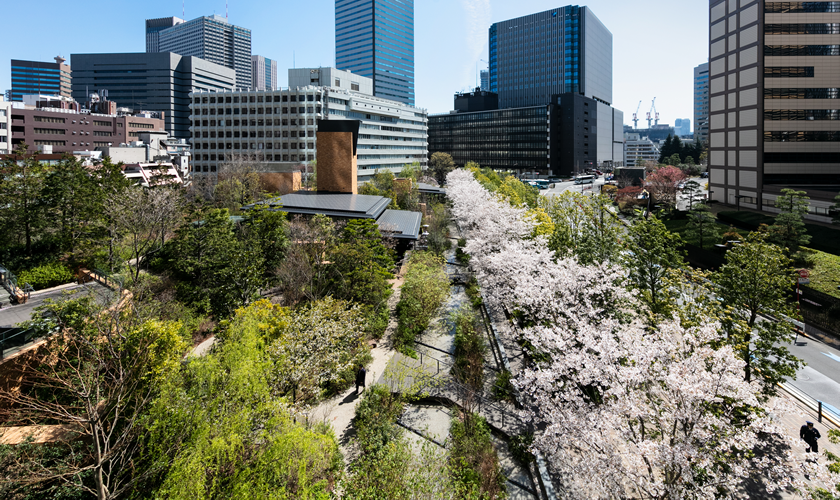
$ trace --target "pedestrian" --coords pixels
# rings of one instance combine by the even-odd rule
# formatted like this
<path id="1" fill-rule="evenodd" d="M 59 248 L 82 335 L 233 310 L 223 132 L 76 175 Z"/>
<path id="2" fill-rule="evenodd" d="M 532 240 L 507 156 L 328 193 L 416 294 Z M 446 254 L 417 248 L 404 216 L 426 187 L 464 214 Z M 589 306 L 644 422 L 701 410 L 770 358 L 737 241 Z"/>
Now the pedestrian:
<path id="1" fill-rule="evenodd" d="M 363 391 L 365 387 L 366 371 L 364 367 L 360 366 L 356 374 L 355 387 L 356 385 L 355 392 L 357 395 L 359 392 L 359 387 L 361 387 Z"/>
<path id="2" fill-rule="evenodd" d="M 807 421 L 800 429 L 800 438 L 805 441 L 808 445 L 806 452 L 814 453 L 818 453 L 818 445 L 817 441 L 821 436 L 820 432 L 814 426 L 813 422 Z"/>

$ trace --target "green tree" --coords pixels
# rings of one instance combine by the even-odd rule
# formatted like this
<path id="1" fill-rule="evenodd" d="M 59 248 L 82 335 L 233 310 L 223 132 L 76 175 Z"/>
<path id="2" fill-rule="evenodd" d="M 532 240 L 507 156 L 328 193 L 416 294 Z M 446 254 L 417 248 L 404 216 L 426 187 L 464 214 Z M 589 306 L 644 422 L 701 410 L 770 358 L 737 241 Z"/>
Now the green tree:
<path id="1" fill-rule="evenodd" d="M 687 227 L 687 235 L 698 240 L 700 248 L 704 248 L 708 244 L 719 241 L 721 234 L 715 216 L 711 214 L 708 207 L 704 203 L 694 207 L 688 214 L 689 221 Z"/>
<path id="2" fill-rule="evenodd" d="M 680 236 L 670 232 L 654 214 L 647 217 L 641 217 L 634 221 L 628 231 L 627 247 L 628 252 L 625 256 L 625 265 L 629 272 L 630 284 L 639 291 L 642 302 L 647 305 L 653 314 L 666 314 L 670 307 L 665 290 L 667 277 L 670 270 L 684 267 L 684 262 L 679 249 L 682 243 Z"/>
<path id="3" fill-rule="evenodd" d="M 0 200 L 0 224 L 8 238 L 23 244 L 27 255 L 32 255 L 32 242 L 41 235 L 40 231 L 46 224 L 44 207 L 42 201 L 42 191 L 47 177 L 53 168 L 37 160 L 37 153 L 29 154 L 26 145 L 22 145 L 15 150 L 14 156 L 10 156 L 0 162 Z"/>
<path id="4" fill-rule="evenodd" d="M 553 221 L 553 232 L 549 237 L 549 247 L 558 255 L 574 255 L 581 263 L 588 265 L 615 260 L 620 253 L 624 231 L 620 223 L 611 211 L 612 201 L 605 195 L 589 196 L 577 192 L 567 191 L 559 195 L 548 198 L 542 196 L 539 203 Z"/>
<path id="5" fill-rule="evenodd" d="M 244 234 L 245 245 L 251 246 L 259 250 L 262 267 L 262 276 L 266 283 L 275 284 L 277 280 L 276 272 L 285 260 L 290 244 L 288 236 L 288 225 L 286 213 L 268 209 L 263 205 L 259 205 L 248 212 L 248 218 L 245 225 L 242 229 Z"/>
<path id="6" fill-rule="evenodd" d="M 369 306 L 377 313 L 387 306 L 387 299 L 391 296 L 392 288 L 388 280 L 394 278 L 390 270 L 394 268 L 393 252 L 384 245 L 377 223 L 371 219 L 358 219 L 349 221 L 343 230 L 337 244 L 329 255 L 335 269 L 330 273 L 333 295 L 337 298 Z"/>
<path id="7" fill-rule="evenodd" d="M 794 377 L 797 369 L 803 364 L 788 351 L 786 346 L 791 340 L 791 327 L 785 320 L 785 316 L 792 318 L 798 315 L 786 298 L 794 279 L 790 261 L 778 247 L 765 241 L 764 235 L 752 233 L 744 242 L 735 246 L 727 252 L 725 264 L 711 276 L 725 305 L 731 306 L 736 322 L 728 328 L 728 340 L 739 353 L 745 364 L 745 380 L 750 381 L 755 370 L 760 370 L 764 384 L 764 392 L 769 395 L 775 394 L 775 385 L 788 377 Z M 771 315 L 777 320 L 766 320 L 760 317 L 760 313 Z"/>
<path id="8" fill-rule="evenodd" d="M 264 282 L 263 277 L 265 266 L 261 249 L 240 240 L 237 236 L 236 227 L 231 219 L 227 209 L 214 209 L 204 213 L 196 214 L 201 220 L 181 227 L 170 251 L 172 268 L 178 281 L 178 293 L 184 301 L 205 312 L 210 312 L 220 319 L 227 317 L 237 308 L 248 304 L 255 298 Z"/>
<path id="9" fill-rule="evenodd" d="M 701 188 L 700 184 L 696 181 L 690 179 L 684 186 L 683 193 L 687 195 L 689 199 L 689 210 L 692 210 L 694 207 L 694 199 L 696 194 L 700 192 Z"/>
<path id="10" fill-rule="evenodd" d="M 455 169 L 455 163 L 451 155 L 447 153 L 437 152 L 432 154 L 429 164 L 429 169 L 432 175 L 442 187 L 445 184 L 446 176 L 449 172 Z"/>
<path id="11" fill-rule="evenodd" d="M 811 236 L 807 235 L 807 230 L 803 220 L 804 215 L 808 213 L 808 198 L 806 192 L 787 188 L 782 190 L 781 195 L 776 199 L 775 206 L 782 211 L 768 229 L 770 241 L 777 244 L 786 250 L 789 256 L 794 254 L 801 247 L 811 242 Z"/>
<path id="12" fill-rule="evenodd" d="M 678 152 L 673 154 L 667 160 L 668 164 L 676 167 L 683 163 Z"/>

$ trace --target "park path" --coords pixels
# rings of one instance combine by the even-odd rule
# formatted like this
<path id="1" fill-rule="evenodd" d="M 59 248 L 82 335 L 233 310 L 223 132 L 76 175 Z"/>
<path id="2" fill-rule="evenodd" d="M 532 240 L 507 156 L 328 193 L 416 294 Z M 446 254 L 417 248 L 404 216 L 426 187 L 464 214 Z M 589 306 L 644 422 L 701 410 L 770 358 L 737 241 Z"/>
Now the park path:
<path id="1" fill-rule="evenodd" d="M 355 394 L 355 387 L 351 387 L 330 399 L 323 402 L 309 412 L 308 417 L 309 422 L 321 422 L 331 424 L 339 443 L 340 448 L 345 458 L 345 463 L 349 463 L 354 455 L 354 450 L 350 445 L 354 432 L 351 424 L 355 413 L 355 409 L 360 399 L 360 395 Z M 404 263 L 395 278 L 389 281 L 393 289 L 393 293 L 388 302 L 390 317 L 388 327 L 380 340 L 373 344 L 371 352 L 373 360 L 366 368 L 367 374 L 366 386 L 372 385 L 384 372 L 395 352 L 392 339 L 397 327 L 395 308 L 400 299 L 401 290 L 404 280 L 406 268 Z"/>

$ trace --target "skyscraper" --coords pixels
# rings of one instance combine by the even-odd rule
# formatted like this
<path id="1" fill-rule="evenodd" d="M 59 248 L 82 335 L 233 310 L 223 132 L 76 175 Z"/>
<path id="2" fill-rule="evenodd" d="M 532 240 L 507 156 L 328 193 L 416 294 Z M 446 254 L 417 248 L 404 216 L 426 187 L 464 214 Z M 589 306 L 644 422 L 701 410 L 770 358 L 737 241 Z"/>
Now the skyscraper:
<path id="1" fill-rule="evenodd" d="M 490 85 L 489 83 L 490 79 L 489 74 L 489 70 L 480 70 L 480 87 L 482 90 L 489 91 L 490 89 Z"/>
<path id="2" fill-rule="evenodd" d="M 63 57 L 56 57 L 54 63 L 33 61 L 11 60 L 11 73 L 12 87 L 9 93 L 10 100 L 19 102 L 23 101 L 23 95 L 43 94 L 70 97 L 71 93 L 71 68 Z"/>
<path id="3" fill-rule="evenodd" d="M 587 7 L 568 6 L 493 24 L 489 29 L 490 91 L 498 93 L 500 107 L 504 108 L 543 105 L 551 102 L 553 94 L 577 93 L 607 104 L 612 103 L 612 34 Z"/>
<path id="4" fill-rule="evenodd" d="M 837 2 L 779 2 L 747 0 L 710 0 L 710 144 L 709 165 L 711 198 L 724 203 L 760 209 L 772 209 L 782 188 L 792 188 L 807 191 L 811 199 L 809 216 L 827 221 L 833 198 L 840 189 L 840 103 L 840 60 L 837 42 L 840 31 Z"/>
<path id="5" fill-rule="evenodd" d="M 691 129 L 690 125 L 692 120 L 686 118 L 684 119 L 679 119 L 679 118 L 675 120 L 674 130 L 675 128 L 675 135 L 682 137 L 691 135 Z"/>
<path id="6" fill-rule="evenodd" d="M 149 24 L 147 20 L 147 52 L 154 52 L 154 45 L 149 44 L 149 37 L 158 36 L 157 52 L 173 52 L 180 55 L 196 57 L 236 70 L 236 88 L 252 88 L 251 31 L 229 23 L 225 17 L 216 15 L 197 18 L 148 34 Z"/>
<path id="7" fill-rule="evenodd" d="M 702 144 L 708 142 L 709 118 L 709 63 L 704 63 L 694 68 L 694 139 Z"/>
<path id="8" fill-rule="evenodd" d="M 252 55 L 252 70 L 253 88 L 256 90 L 276 90 L 278 87 L 277 61 L 266 58 L 264 56 Z"/>
<path id="9" fill-rule="evenodd" d="M 373 79 L 375 96 L 398 101 L 411 105 L 415 105 L 414 70 L 414 0 L 335 0 L 336 69 L 349 71 Z"/>
<path id="10" fill-rule="evenodd" d="M 184 20 L 176 17 L 169 17 L 167 18 L 162 18 L 146 20 L 146 53 L 154 53 L 161 52 L 159 49 L 159 32 L 185 22 Z"/>

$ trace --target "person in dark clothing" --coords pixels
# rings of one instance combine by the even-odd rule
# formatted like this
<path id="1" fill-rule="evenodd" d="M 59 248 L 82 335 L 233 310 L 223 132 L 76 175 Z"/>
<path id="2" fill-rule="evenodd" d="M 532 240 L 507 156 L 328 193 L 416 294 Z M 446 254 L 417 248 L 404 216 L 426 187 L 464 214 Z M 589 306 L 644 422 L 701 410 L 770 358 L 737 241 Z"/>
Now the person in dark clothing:
<path id="1" fill-rule="evenodd" d="M 355 389 L 355 393 L 358 394 L 359 392 L 359 387 L 361 386 L 363 391 L 365 387 L 366 371 L 364 367 L 360 367 L 358 371 L 357 371 L 355 383 L 356 388 Z"/>
<path id="2" fill-rule="evenodd" d="M 809 445 L 805 452 L 818 453 L 818 445 L 817 441 L 821 436 L 820 432 L 814 426 L 812 422 L 809 421 L 800 428 L 800 438 L 806 442 Z"/>

